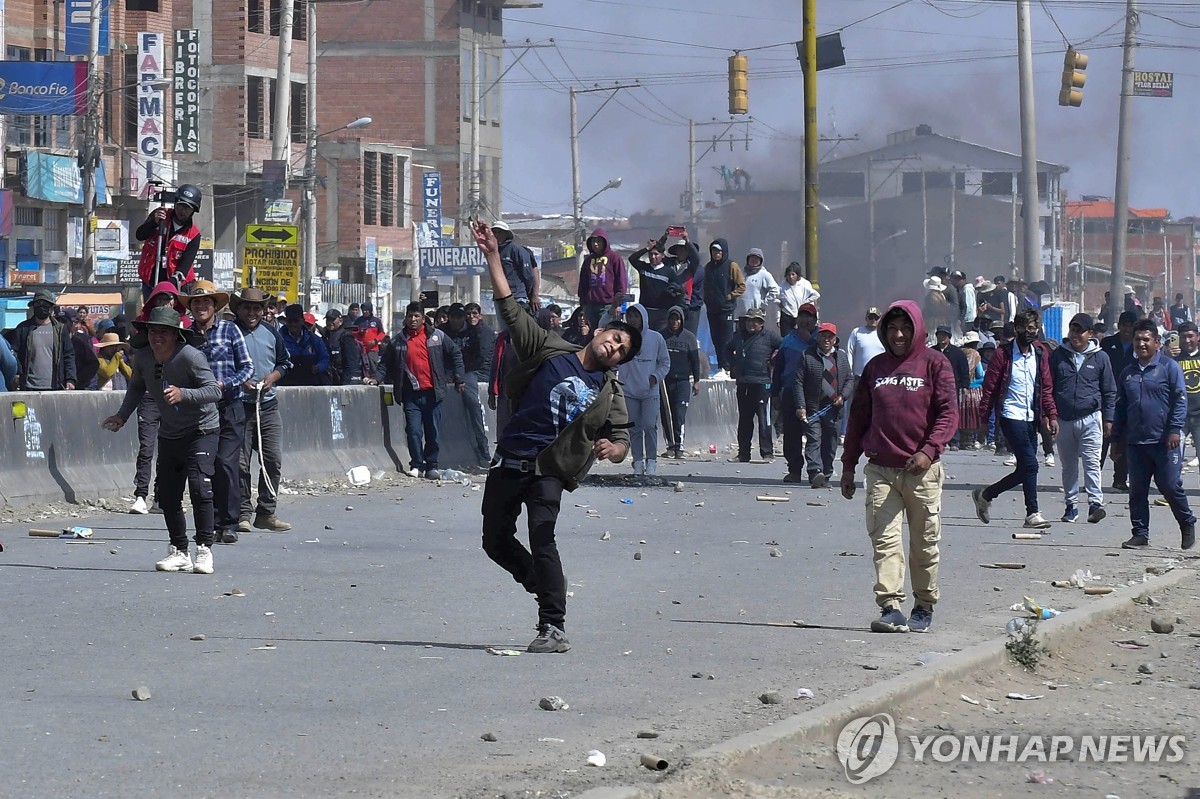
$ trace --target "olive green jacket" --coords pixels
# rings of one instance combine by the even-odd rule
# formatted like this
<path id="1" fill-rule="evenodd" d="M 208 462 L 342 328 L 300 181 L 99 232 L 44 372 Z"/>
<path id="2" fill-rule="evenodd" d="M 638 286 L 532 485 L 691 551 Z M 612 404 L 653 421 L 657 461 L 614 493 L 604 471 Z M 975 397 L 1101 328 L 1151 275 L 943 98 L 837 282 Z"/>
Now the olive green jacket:
<path id="1" fill-rule="evenodd" d="M 629 417 L 622 388 L 614 370 L 606 370 L 603 384 L 595 401 L 566 427 L 537 457 L 538 473 L 561 479 L 568 491 L 573 491 L 587 474 L 594 463 L 593 443 L 601 437 L 629 447 Z M 530 314 L 509 296 L 495 300 L 498 317 L 503 320 L 520 363 L 511 370 L 504 381 L 504 392 L 515 410 L 536 372 L 549 358 L 578 352 L 582 349 L 541 328 Z"/>

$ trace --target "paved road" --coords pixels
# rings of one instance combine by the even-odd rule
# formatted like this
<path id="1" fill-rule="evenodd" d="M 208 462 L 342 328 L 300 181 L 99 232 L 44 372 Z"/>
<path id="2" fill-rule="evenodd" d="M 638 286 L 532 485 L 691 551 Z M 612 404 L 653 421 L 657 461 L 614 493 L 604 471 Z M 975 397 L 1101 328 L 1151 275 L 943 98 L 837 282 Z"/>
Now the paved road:
<path id="1" fill-rule="evenodd" d="M 286 496 L 281 514 L 297 524 L 291 534 L 250 534 L 235 546 L 218 548 L 213 576 L 159 574 L 152 567 L 166 548 L 160 517 L 104 516 L 81 521 L 96 529 L 96 543 L 25 538 L 26 527 L 0 527 L 7 549 L 0 557 L 3 689 L 0 693 L 0 794 L 25 797 L 276 796 L 521 796 L 532 790 L 573 793 L 596 785 L 654 781 L 636 762 L 636 753 L 651 749 L 669 759 L 790 715 L 813 702 L 762 706 L 756 697 L 766 689 L 812 688 L 820 702 L 906 670 L 925 651 L 949 651 L 998 635 L 1021 595 L 1052 596 L 1046 582 L 1080 568 L 1128 577 L 1177 550 L 1128 554 L 1112 548 L 1128 534 L 1123 507 L 1101 525 L 1056 525 L 1050 538 L 1032 544 L 1009 539 L 1021 516 L 1015 495 L 998 499 L 990 528 L 975 521 L 966 490 L 1004 471 L 992 456 L 951 455 L 945 504 L 942 591 L 935 632 L 926 636 L 871 635 L 873 573 L 858 500 L 778 483 L 781 466 L 701 463 L 665 467 L 686 489 L 585 486 L 565 500 L 559 534 L 571 590 L 567 628 L 575 647 L 568 655 L 496 657 L 484 648 L 528 644 L 536 617 L 530 598 L 479 550 L 479 491 L 415 481 L 328 496 Z M 1046 514 L 1060 514 L 1054 475 L 1044 477 Z M 1165 543 L 1178 544 L 1168 510 L 1155 509 Z M 543 712 L 537 701 L 548 694 L 565 698 L 569 711 Z M 1025 571 L 984 571 L 978 563 L 1025 561 Z M 606 769 L 583 766 L 589 749 L 606 752 Z M 1085 597 L 1064 591 L 1052 598 L 1064 610 Z M 824 626 L 818 630 L 770 626 L 795 619 Z M 755 502 L 756 493 L 791 495 L 789 503 Z M 129 692 L 144 684 L 154 695 L 136 703 Z M 659 730 L 657 741 L 638 741 L 638 730 Z M 600 473 L 612 479 L 626 472 L 611 466 Z"/>

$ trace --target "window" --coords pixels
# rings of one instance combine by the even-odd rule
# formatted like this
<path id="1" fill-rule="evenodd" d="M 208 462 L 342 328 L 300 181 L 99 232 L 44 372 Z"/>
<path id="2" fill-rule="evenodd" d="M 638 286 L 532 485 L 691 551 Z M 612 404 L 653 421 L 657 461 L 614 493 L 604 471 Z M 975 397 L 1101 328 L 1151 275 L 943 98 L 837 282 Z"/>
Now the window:
<path id="1" fill-rule="evenodd" d="M 380 153 L 380 226 L 395 226 L 395 179 L 394 158 L 391 154 Z"/>
<path id="2" fill-rule="evenodd" d="M 32 52 L 30 48 L 9 45 L 6 49 L 7 56 L 7 60 L 14 61 L 28 61 L 32 59 Z"/>
<path id="3" fill-rule="evenodd" d="M 293 11 L 293 39 L 296 41 L 305 41 L 307 34 L 307 0 L 294 0 Z"/>
<path id="4" fill-rule="evenodd" d="M 378 165 L 378 153 L 373 151 L 364 151 L 363 156 L 363 184 L 362 189 L 363 197 L 364 225 L 378 225 L 379 184 Z"/>
<path id="5" fill-rule="evenodd" d="M 291 142 L 301 144 L 306 143 L 307 101 L 306 84 L 293 82 L 291 88 L 291 112 L 290 116 Z"/>
<path id="6" fill-rule="evenodd" d="M 820 193 L 825 196 L 840 198 L 864 198 L 866 193 L 865 173 L 859 172 L 847 172 L 825 171 L 820 173 L 819 180 Z"/>
<path id="7" fill-rule="evenodd" d="M 263 0 L 248 0 L 247 10 L 248 14 L 248 31 L 258 33 L 265 33 L 264 9 Z"/>
<path id="8" fill-rule="evenodd" d="M 45 223 L 43 228 L 45 248 L 51 251 L 66 251 L 66 235 L 64 221 L 66 211 L 49 209 L 45 212 L 44 217 Z"/>
<path id="9" fill-rule="evenodd" d="M 952 173 L 946 172 L 925 172 L 926 190 L 939 189 L 948 189 L 952 187 Z"/>
<path id="10" fill-rule="evenodd" d="M 269 13 L 270 36 L 279 36 L 281 31 L 282 9 L 282 0 L 270 0 Z"/>
<path id="11" fill-rule="evenodd" d="M 159 5 L 158 0 L 126 0 L 125 7 L 126 11 L 136 11 L 153 12 L 157 13 L 159 10 Z"/>
<path id="12" fill-rule="evenodd" d="M 1014 174 L 1010 172 L 982 172 L 981 194 L 985 196 L 1010 196 L 1014 194 Z"/>
<path id="13" fill-rule="evenodd" d="M 1045 196 L 1047 191 L 1048 178 L 1048 174 L 1044 172 L 1039 172 L 1037 175 L 1037 189 L 1039 197 Z"/>
<path id="14" fill-rule="evenodd" d="M 13 224 L 19 226 L 38 227 L 42 227 L 43 223 L 43 209 L 39 208 L 25 207 L 16 206 L 13 210 Z"/>
<path id="15" fill-rule="evenodd" d="M 54 61 L 53 50 L 46 48 L 35 48 L 33 51 L 33 60 L 39 62 L 47 62 Z"/>
<path id="16" fill-rule="evenodd" d="M 472 48 L 464 47 L 461 52 L 460 74 L 462 78 L 460 82 L 460 89 L 462 116 L 464 120 L 470 120 L 472 112 L 471 105 L 472 101 L 471 78 L 474 69 Z"/>
<path id="17" fill-rule="evenodd" d="M 124 143 L 126 147 L 135 148 L 137 141 L 138 106 L 137 97 L 138 88 L 135 81 L 138 70 L 136 52 L 125 52 L 124 57 L 124 68 L 122 73 L 127 84 L 122 91 L 124 101 L 122 105 L 123 115 Z"/>
<path id="18" fill-rule="evenodd" d="M 485 117 L 495 123 L 499 122 L 501 117 L 500 98 L 500 84 L 492 85 L 498 79 L 501 73 L 501 60 L 499 55 L 488 55 L 489 71 L 487 80 L 481 87 L 481 91 L 487 91 L 491 86 L 491 89 L 485 97 L 485 101 L 489 110 Z"/>
<path id="19" fill-rule="evenodd" d="M 246 124 L 248 136 L 253 139 L 265 139 L 264 96 L 264 78 L 250 75 L 247 79 L 246 102 Z"/>

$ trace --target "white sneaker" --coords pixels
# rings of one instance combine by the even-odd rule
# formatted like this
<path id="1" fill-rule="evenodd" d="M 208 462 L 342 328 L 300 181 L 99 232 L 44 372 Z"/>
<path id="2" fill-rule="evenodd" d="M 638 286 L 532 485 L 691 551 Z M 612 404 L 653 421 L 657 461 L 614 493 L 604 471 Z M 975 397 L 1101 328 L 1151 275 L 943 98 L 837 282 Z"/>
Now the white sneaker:
<path id="1" fill-rule="evenodd" d="M 193 567 L 194 573 L 209 574 L 213 574 L 213 559 L 210 547 L 201 545 L 197 545 L 197 554 L 194 560 Z"/>
<path id="2" fill-rule="evenodd" d="M 144 497 L 138 496 L 131 505 L 129 512 L 132 514 L 136 514 L 145 515 L 149 513 L 149 507 Z"/>
<path id="3" fill-rule="evenodd" d="M 1048 528 L 1052 525 L 1043 518 L 1039 511 L 1028 515 L 1027 515 L 1023 526 L 1026 528 L 1035 529 L 1044 529 Z"/>
<path id="4" fill-rule="evenodd" d="M 1045 456 L 1044 465 L 1051 468 L 1056 466 L 1056 460 L 1053 453 L 1050 453 Z"/>
<path id="5" fill-rule="evenodd" d="M 1003 461 L 1003 466 L 1017 466 L 1017 460 L 1015 455 L 1011 455 Z"/>
<path id="6" fill-rule="evenodd" d="M 415 468 L 411 468 L 404 473 L 411 478 L 421 478 L 421 471 Z"/>
<path id="7" fill-rule="evenodd" d="M 1200 466 L 1200 457 L 1191 459 L 1192 460 L 1188 461 L 1187 466 L 1192 467 L 1196 467 Z"/>
<path id="8" fill-rule="evenodd" d="M 178 550 L 173 544 L 169 548 L 169 555 L 155 564 L 156 571 L 177 572 L 184 572 L 189 573 L 193 571 L 194 566 L 187 550 Z"/>
<path id="9" fill-rule="evenodd" d="M 649 476 L 653 476 L 657 474 L 657 464 L 656 460 L 647 460 L 646 465 L 645 474 Z"/>

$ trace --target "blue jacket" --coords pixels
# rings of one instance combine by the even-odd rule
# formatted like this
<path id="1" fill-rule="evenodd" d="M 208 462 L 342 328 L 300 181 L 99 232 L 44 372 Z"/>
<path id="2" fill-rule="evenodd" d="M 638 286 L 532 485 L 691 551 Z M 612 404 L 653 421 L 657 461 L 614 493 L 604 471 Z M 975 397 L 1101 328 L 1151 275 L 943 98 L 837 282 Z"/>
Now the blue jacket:
<path id="1" fill-rule="evenodd" d="M 1112 433 L 1113 439 L 1130 444 L 1161 444 L 1171 434 L 1181 434 L 1186 421 L 1187 409 L 1186 391 L 1182 369 L 1176 362 L 1159 352 L 1145 368 L 1136 360 L 1121 373 L 1119 381 L 1114 424 Z"/>
<path id="2" fill-rule="evenodd" d="M 1063 344 L 1051 353 L 1050 360 L 1055 404 L 1061 421 L 1075 421 L 1100 411 L 1104 422 L 1112 422 L 1115 414 L 1116 396 L 1116 381 L 1110 360 L 1095 341 L 1091 341 L 1083 354 L 1082 364 L 1077 370 L 1075 360 L 1075 352 L 1069 341 L 1064 340 Z"/>
<path id="3" fill-rule="evenodd" d="M 815 337 L 808 342 L 804 342 L 794 330 L 783 337 L 774 364 L 774 372 L 772 376 L 773 394 L 784 398 L 789 401 L 792 399 L 792 389 L 796 374 L 802 363 L 805 352 L 811 347 L 815 345 Z"/>

